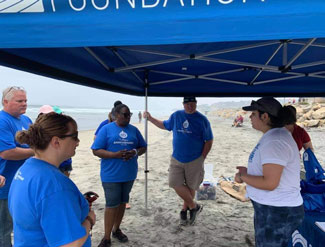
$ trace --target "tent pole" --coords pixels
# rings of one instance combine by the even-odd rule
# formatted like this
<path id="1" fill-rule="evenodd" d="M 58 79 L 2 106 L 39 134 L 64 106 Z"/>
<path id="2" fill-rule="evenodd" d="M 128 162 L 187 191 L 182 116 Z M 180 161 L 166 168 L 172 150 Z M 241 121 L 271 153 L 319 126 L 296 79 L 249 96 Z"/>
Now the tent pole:
<path id="1" fill-rule="evenodd" d="M 145 209 L 147 212 L 148 208 L 148 171 L 149 173 L 148 166 L 148 120 L 149 119 L 145 118 L 145 140 L 147 144 L 147 150 L 145 153 L 145 191 Z M 146 75 L 145 82 L 145 111 L 148 111 L 148 80 Z"/>

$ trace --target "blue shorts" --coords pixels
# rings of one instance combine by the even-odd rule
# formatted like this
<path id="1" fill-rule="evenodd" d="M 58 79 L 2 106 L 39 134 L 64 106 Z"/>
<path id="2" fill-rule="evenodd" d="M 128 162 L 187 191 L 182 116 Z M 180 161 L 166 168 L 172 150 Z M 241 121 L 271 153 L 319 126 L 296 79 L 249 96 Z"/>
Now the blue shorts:
<path id="1" fill-rule="evenodd" d="M 292 234 L 301 224 L 303 220 L 304 216 L 304 210 L 303 205 L 295 207 L 279 207 L 264 205 L 258 203 L 254 201 L 252 201 L 254 209 L 254 217 L 255 239 L 255 247 L 287 247 Z"/>
<path id="2" fill-rule="evenodd" d="M 120 204 L 129 202 L 129 195 L 131 191 L 134 181 L 133 179 L 132 181 L 122 182 L 102 182 L 102 185 L 104 190 L 106 202 L 106 207 L 109 208 L 115 208 L 119 206 Z"/>

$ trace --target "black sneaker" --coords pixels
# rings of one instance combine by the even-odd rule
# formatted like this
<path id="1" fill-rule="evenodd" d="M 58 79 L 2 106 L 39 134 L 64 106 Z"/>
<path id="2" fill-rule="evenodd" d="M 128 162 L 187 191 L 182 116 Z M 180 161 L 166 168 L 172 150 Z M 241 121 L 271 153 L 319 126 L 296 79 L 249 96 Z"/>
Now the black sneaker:
<path id="1" fill-rule="evenodd" d="M 190 225 L 194 225 L 197 217 L 200 212 L 202 211 L 203 207 L 202 205 L 197 204 L 196 208 L 192 209 L 190 209 L 190 218 L 189 223 Z"/>
<path id="2" fill-rule="evenodd" d="M 120 229 L 118 229 L 114 232 L 112 232 L 112 236 L 117 239 L 121 242 L 127 242 L 128 240 L 128 238 L 125 234 L 124 235 Z"/>
<path id="3" fill-rule="evenodd" d="M 103 238 L 98 246 L 99 247 L 111 247 L 111 241 L 112 240 L 108 239 Z"/>
<path id="4" fill-rule="evenodd" d="M 186 210 L 181 210 L 180 213 L 180 225 L 184 226 L 187 225 L 187 210 L 185 211 Z"/>

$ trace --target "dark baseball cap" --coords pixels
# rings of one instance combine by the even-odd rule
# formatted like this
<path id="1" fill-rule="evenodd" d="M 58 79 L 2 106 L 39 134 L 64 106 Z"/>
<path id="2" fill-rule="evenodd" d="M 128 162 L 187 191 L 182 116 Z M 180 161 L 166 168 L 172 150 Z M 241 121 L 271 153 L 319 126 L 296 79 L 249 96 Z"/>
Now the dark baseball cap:
<path id="1" fill-rule="evenodd" d="M 192 96 L 186 96 L 185 98 L 184 96 L 183 103 L 196 102 L 197 102 L 196 98 Z"/>
<path id="2" fill-rule="evenodd" d="M 273 116 L 277 117 L 279 112 L 282 107 L 282 106 L 279 101 L 278 101 L 272 97 L 262 97 L 256 101 L 252 100 L 250 106 L 248 106 L 242 107 L 243 110 L 248 111 L 252 111 L 257 110 L 268 113 L 269 114 Z"/>

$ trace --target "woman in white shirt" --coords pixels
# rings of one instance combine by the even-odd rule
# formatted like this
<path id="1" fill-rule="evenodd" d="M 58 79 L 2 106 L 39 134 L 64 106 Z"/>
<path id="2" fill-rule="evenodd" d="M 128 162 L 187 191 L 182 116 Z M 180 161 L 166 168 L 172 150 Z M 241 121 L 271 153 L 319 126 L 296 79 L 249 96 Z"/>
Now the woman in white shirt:
<path id="1" fill-rule="evenodd" d="M 304 215 L 303 202 L 300 192 L 300 158 L 297 146 L 291 134 L 287 129 L 283 128 L 286 123 L 289 109 L 281 105 L 278 101 L 271 97 L 264 97 L 256 101 L 252 101 L 250 106 L 243 107 L 243 110 L 252 111 L 250 117 L 253 128 L 263 133 L 263 135 L 249 156 L 248 167 L 237 166 L 238 172 L 235 176 L 235 181 L 240 183 L 245 182 L 247 185 L 247 193 L 253 204 L 254 208 L 254 222 L 256 247 L 278 247 L 287 246 L 291 235 L 294 231 L 302 222 Z"/>

